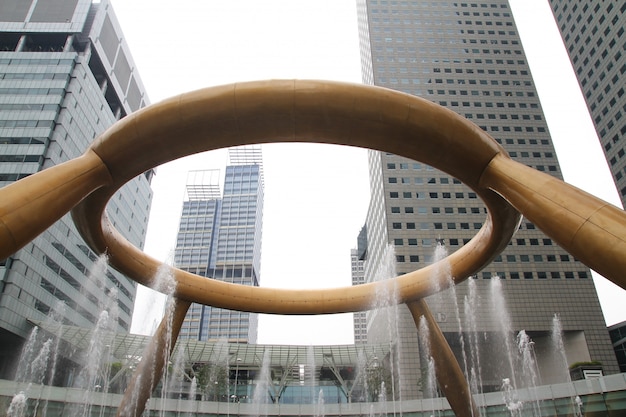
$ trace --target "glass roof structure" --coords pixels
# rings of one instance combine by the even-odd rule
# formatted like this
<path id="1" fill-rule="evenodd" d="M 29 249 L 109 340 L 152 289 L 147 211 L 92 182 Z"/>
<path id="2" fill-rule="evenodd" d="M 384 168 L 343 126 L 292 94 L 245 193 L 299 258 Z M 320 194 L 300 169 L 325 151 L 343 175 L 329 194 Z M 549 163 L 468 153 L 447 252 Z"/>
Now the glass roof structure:
<path id="1" fill-rule="evenodd" d="M 323 345 L 319 346 L 305 345 L 277 345 L 239 344 L 220 342 L 204 342 L 189 340 L 179 340 L 175 347 L 174 352 L 184 348 L 184 358 L 186 363 L 217 363 L 233 365 L 238 362 L 240 366 L 260 367 L 266 351 L 272 367 L 292 367 L 296 365 L 349 367 L 361 364 L 368 364 L 378 360 L 382 360 L 390 353 L 390 345 L 386 344 L 373 345 Z M 114 333 L 108 337 L 111 356 L 121 362 L 126 362 L 133 358 L 135 362 L 141 358 L 142 352 L 151 337 L 143 335 Z M 93 330 L 55 323 L 43 322 L 33 323 L 46 332 L 59 337 L 73 347 L 80 351 L 87 350 L 92 339 Z"/>

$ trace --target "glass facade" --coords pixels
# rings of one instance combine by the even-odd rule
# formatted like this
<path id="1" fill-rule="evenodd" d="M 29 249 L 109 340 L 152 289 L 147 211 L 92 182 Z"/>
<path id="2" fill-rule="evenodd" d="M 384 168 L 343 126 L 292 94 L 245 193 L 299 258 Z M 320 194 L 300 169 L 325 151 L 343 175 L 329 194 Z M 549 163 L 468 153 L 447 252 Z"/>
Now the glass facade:
<path id="1" fill-rule="evenodd" d="M 233 415 L 342 416 L 403 415 L 408 416 L 453 415 L 445 398 L 392 400 L 389 386 L 381 383 L 391 378 L 389 363 L 382 359 L 389 357 L 391 344 L 334 345 L 320 346 L 267 345 L 179 340 L 173 350 L 167 372 L 147 404 L 146 415 Z M 92 415 L 113 415 L 151 337 L 141 335 L 114 333 L 107 336 L 108 361 L 101 362 L 95 381 L 97 386 L 90 390 L 60 386 L 41 385 L 33 380 L 14 381 L 0 380 L 0 409 L 7 410 L 16 393 L 26 394 L 28 409 L 39 407 L 37 411 L 49 416 L 74 415 L 76 410 L 91 410 Z M 565 383 L 538 386 L 534 389 L 520 389 L 506 397 L 502 391 L 474 396 L 482 415 L 511 416 L 509 406 L 515 405 L 516 416 L 536 416 L 538 407 L 545 416 L 602 415 L 621 415 L 626 409 L 626 373 Z M 89 329 L 45 323 L 39 323 L 43 336 L 59 340 L 76 351 L 88 348 L 93 340 L 101 338 Z"/>
<path id="2" fill-rule="evenodd" d="M 205 277 L 237 284 L 259 286 L 263 203 L 263 181 L 260 148 L 254 146 L 229 149 L 231 163 L 225 169 L 223 195 L 215 191 L 218 187 L 216 183 L 205 183 L 204 187 L 214 191 L 195 195 L 203 185 L 188 184 L 189 201 L 184 201 L 175 256 L 176 266 Z M 181 329 L 180 339 L 209 340 L 223 340 L 254 343 L 256 339 L 258 318 L 256 314 L 228 310 L 192 304 Z M 253 154 L 248 158 L 243 158 L 244 154 Z M 190 186 L 194 188 L 194 193 L 189 192 Z"/>
<path id="3" fill-rule="evenodd" d="M 382 404 L 378 402 L 351 403 L 319 402 L 320 397 L 326 399 L 326 390 L 322 388 L 323 394 L 313 399 L 304 395 L 299 398 L 312 401 L 301 403 L 281 403 L 277 404 L 240 402 L 190 401 L 186 398 L 167 399 L 159 398 L 151 399 L 144 414 L 148 416 L 178 416 L 182 414 L 192 416 L 213 417 L 234 415 L 243 416 L 274 415 L 301 416 L 339 415 L 346 416 L 383 416 L 428 417 L 434 415 L 445 417 L 453 417 L 454 414 L 444 399 L 405 401 L 401 403 L 392 401 Z M 623 375 L 615 375 L 593 381 L 589 380 L 541 387 L 541 395 L 532 400 L 529 392 L 521 393 L 523 407 L 515 410 L 514 415 L 519 417 L 550 416 L 556 417 L 585 416 L 598 417 L 623 415 L 626 411 L 626 388 Z M 81 404 L 73 403 L 70 389 L 53 387 L 43 392 L 39 399 L 29 399 L 25 411 L 30 416 L 37 407 L 46 409 L 46 415 L 52 417 L 68 415 L 82 408 Z M 500 392 L 475 397 L 482 415 L 498 417 L 508 417 L 512 415 Z M 122 396 L 116 394 L 95 395 L 87 416 L 115 416 L 117 409 L 110 404 L 116 404 Z M 9 386 L 0 380 L 0 407 L 7 409 L 12 397 Z M 304 391 L 298 387 L 294 387 L 293 392 Z"/>
<path id="4" fill-rule="evenodd" d="M 607 2 L 599 0 L 581 2 L 580 1 L 549 0 L 551 6 L 593 121 L 624 207 L 626 200 L 626 149 L 623 141 L 626 136 L 626 124 L 623 117 L 626 113 L 626 37 L 624 33 L 626 29 L 626 6 L 619 2 Z"/>
<path id="5" fill-rule="evenodd" d="M 517 161 L 561 179 L 560 168 L 511 10 L 506 0 L 475 1 L 471 2 L 362 0 L 358 2 L 358 11 L 363 81 L 425 98 L 460 114 L 494 137 Z M 478 332 L 484 335 L 485 351 L 499 352 L 499 347 L 490 344 L 488 335 L 496 330 L 495 318 L 488 308 L 492 276 L 500 276 L 514 331 L 524 330 L 533 334 L 538 352 L 547 347 L 552 319 L 556 313 L 563 319 L 564 331 L 570 336 L 567 361 L 595 359 L 602 362 L 606 374 L 618 371 L 589 269 L 564 251 L 527 220 L 523 220 L 516 234 L 504 252 L 473 278 L 478 300 Z M 407 273 L 432 263 L 437 246 L 443 245 L 448 252 L 454 252 L 468 242 L 484 224 L 486 212 L 477 194 L 454 178 L 427 165 L 391 154 L 371 151 L 369 156 L 371 201 L 366 223 L 368 236 L 365 276 L 372 280 L 391 248 L 397 274 Z M 470 294 L 467 282 L 443 296 L 429 297 L 428 303 L 463 367 L 463 357 L 470 357 L 459 340 L 460 325 L 465 322 L 464 302 Z M 398 312 L 398 356 L 403 362 L 403 398 L 419 397 L 420 364 L 417 331 L 408 310 L 400 308 Z M 380 342 L 389 338 L 384 321 L 377 325 L 374 311 L 368 318 L 368 341 Z M 483 389 L 492 389 L 502 384 L 497 369 L 485 370 Z M 544 382 L 559 382 L 558 371 L 548 366 L 549 360 L 541 358 Z M 494 358 L 487 355 L 481 359 L 483 364 L 494 363 Z"/>
<path id="6" fill-rule="evenodd" d="M 147 104 L 148 100 L 137 71 L 133 69 L 126 73 L 112 69 L 133 62 L 113 11 L 107 0 L 95 5 L 87 0 L 64 1 L 54 0 L 48 2 L 24 1 L 4 1 L 0 20 L 0 187 L 39 171 L 81 155 L 95 138 L 119 119 Z M 21 345 L 32 328 L 30 321 L 42 320 L 53 310 L 62 311 L 62 320 L 70 325 L 93 327 L 103 307 L 114 297 L 119 311 L 117 320 L 119 331 L 129 331 L 133 310 L 136 284 L 115 270 L 106 270 L 102 275 L 92 274 L 97 258 L 79 236 L 68 214 L 21 250 L 0 262 L 0 375 L 10 375 Z M 152 196 L 150 183 L 153 172 L 149 171 L 132 180 L 113 196 L 107 208 L 107 214 L 119 231 L 134 245 L 143 248 Z M 107 43 L 105 34 L 110 35 L 111 42 Z M 115 53 L 107 55 L 104 47 Z"/>

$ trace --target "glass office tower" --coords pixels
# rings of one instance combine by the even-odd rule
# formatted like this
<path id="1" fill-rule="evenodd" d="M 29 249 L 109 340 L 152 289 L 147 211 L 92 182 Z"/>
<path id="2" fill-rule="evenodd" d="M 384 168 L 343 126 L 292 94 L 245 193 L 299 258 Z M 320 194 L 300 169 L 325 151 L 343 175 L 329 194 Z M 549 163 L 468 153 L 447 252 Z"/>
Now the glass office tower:
<path id="1" fill-rule="evenodd" d="M 551 6 L 597 132 L 623 205 L 626 201 L 626 147 L 624 143 L 626 136 L 626 123 L 623 116 L 626 115 L 626 37 L 624 33 L 626 29 L 626 3 L 596 0 L 583 2 L 575 1 L 549 0 Z"/>
<path id="2" fill-rule="evenodd" d="M 246 146 L 229 149 L 230 164 L 226 168 L 224 180 L 223 195 L 220 194 L 218 171 L 200 171 L 190 176 L 187 186 L 187 201 L 184 201 L 175 252 L 175 263 L 177 267 L 205 277 L 243 285 L 258 286 L 260 281 L 260 265 L 263 207 L 263 175 L 261 150 L 259 146 Z M 257 339 L 258 315 L 250 313 L 233 311 L 196 304 L 192 304 L 183 323 L 179 338 L 184 339 L 255 343 Z"/>
<path id="3" fill-rule="evenodd" d="M 0 186 L 4 186 L 46 168 L 79 156 L 99 134 L 118 120 L 146 105 L 149 101 L 110 3 L 105 0 L 94 5 L 88 0 L 0 0 Z M 110 269 L 103 274 L 89 275 L 97 259 L 77 233 L 70 216 L 66 215 L 24 248 L 0 262 L 0 374 L 4 377 L 10 376 L 22 343 L 33 327 L 29 321 L 41 321 L 62 302 L 65 306 L 61 320 L 66 324 L 93 328 L 103 307 L 117 291 L 118 331 L 129 331 L 136 289 L 135 282 Z M 112 197 L 107 210 L 110 218 L 119 231 L 137 247 L 143 248 L 152 196 L 150 184 L 153 170 L 133 179 Z"/>
<path id="4" fill-rule="evenodd" d="M 506 0 L 475 0 L 464 2 L 445 0 L 414 1 L 400 0 L 359 0 L 358 12 L 363 82 L 386 87 L 425 98 L 450 109 L 475 123 L 501 143 L 515 160 L 561 179 L 559 165 L 511 10 Z M 564 373 L 547 354 L 553 317 L 557 313 L 563 322 L 568 363 L 595 359 L 603 363 L 605 374 L 618 371 L 590 270 L 559 247 L 525 218 L 507 249 L 492 263 L 471 280 L 477 294 L 475 312 L 481 343 L 482 384 L 480 391 L 499 389 L 503 381 L 497 376 L 502 363 L 497 357 L 504 347 L 496 341 L 497 319 L 490 309 L 493 277 L 498 276 L 515 331 L 525 330 L 533 340 L 543 384 L 562 380 Z M 448 252 L 454 252 L 474 236 L 485 220 L 484 206 L 473 191 L 450 176 L 424 164 L 391 154 L 371 151 L 369 155 L 371 201 L 366 223 L 367 234 L 366 279 L 371 280 L 392 252 L 398 275 L 433 263 L 436 245 L 443 245 Z M 420 359 L 418 336 L 407 308 L 400 308 L 397 316 L 398 338 L 394 343 L 401 369 L 399 394 L 404 399 L 420 396 L 421 371 L 426 365 Z M 466 369 L 459 330 L 468 318 L 463 303 L 470 294 L 470 284 L 466 282 L 456 288 L 456 294 L 429 297 L 428 303 L 461 364 Z M 368 314 L 368 342 L 380 343 L 389 337 L 388 322 L 378 312 Z M 464 341 L 471 336 L 466 327 Z"/>
<path id="5" fill-rule="evenodd" d="M 353 313 L 354 339 L 354 344 L 363 344 L 367 343 L 367 313 L 362 311 Z M 365 283 L 364 266 L 364 260 L 360 258 L 357 249 L 351 249 L 351 271 L 352 285 L 357 285 Z"/>

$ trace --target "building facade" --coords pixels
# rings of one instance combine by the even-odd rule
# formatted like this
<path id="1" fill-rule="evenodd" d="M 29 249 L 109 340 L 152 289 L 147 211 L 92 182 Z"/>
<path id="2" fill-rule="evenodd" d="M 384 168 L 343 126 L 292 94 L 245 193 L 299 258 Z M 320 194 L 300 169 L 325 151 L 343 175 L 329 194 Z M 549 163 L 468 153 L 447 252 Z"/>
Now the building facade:
<path id="1" fill-rule="evenodd" d="M 367 316 L 366 312 L 362 311 L 353 313 L 354 337 L 354 344 L 363 344 L 367 343 Z M 364 258 L 359 256 L 359 253 L 357 249 L 351 249 L 351 269 L 352 285 L 359 285 L 365 283 L 364 266 Z"/>
<path id="2" fill-rule="evenodd" d="M 226 168 L 224 180 L 223 194 L 220 194 L 219 180 L 217 171 L 204 171 L 199 179 L 197 173 L 187 185 L 187 201 L 184 201 L 175 252 L 175 262 L 177 267 L 205 277 L 242 285 L 259 286 L 263 207 L 263 178 L 261 149 L 256 145 L 229 149 L 230 164 Z M 252 313 L 232 311 L 192 303 L 180 332 L 180 339 L 223 341 L 246 343 L 255 343 L 257 339 L 258 316 Z"/>
<path id="3" fill-rule="evenodd" d="M 495 138 L 517 161 L 561 179 L 561 171 L 512 13 L 507 0 L 477 0 L 466 3 L 446 0 L 420 1 L 362 0 L 357 3 L 363 82 L 393 89 L 425 98 L 450 109 L 475 123 Z M 557 368 L 548 352 L 553 318 L 557 315 L 562 322 L 567 361 L 596 360 L 603 362 L 605 374 L 618 371 L 590 270 L 559 247 L 525 218 L 506 250 L 473 279 L 427 301 L 466 373 L 481 370 L 477 389 L 482 392 L 501 388 L 502 379 L 513 376 L 500 373 L 507 359 L 498 355 L 504 348 L 498 337 L 500 313 L 493 305 L 494 282 L 499 284 L 510 315 L 511 332 L 524 330 L 532 339 L 543 383 L 561 382 L 567 373 Z M 366 222 L 367 234 L 366 280 L 377 279 L 382 268 L 388 274 L 403 274 L 433 263 L 437 249 L 452 253 L 468 242 L 483 225 L 486 213 L 483 205 L 474 192 L 450 176 L 422 163 L 387 153 L 370 151 L 369 159 L 371 200 Z M 372 310 L 368 315 L 368 342 L 379 343 L 395 334 L 397 368 L 402 369 L 395 397 L 410 398 L 422 396 L 426 365 L 415 326 L 407 308 L 401 307 L 394 312 L 395 319 Z M 479 333 L 481 352 L 470 352 L 470 341 Z M 395 331 L 390 333 L 390 323 L 397 323 Z M 385 264 L 395 263 L 395 270 Z"/>
<path id="4" fill-rule="evenodd" d="M 626 37 L 624 33 L 626 29 L 626 5 L 621 2 L 607 2 L 598 0 L 582 2 L 578 1 L 550 0 L 550 4 L 574 69 L 613 177 L 623 206 L 626 201 L 626 123 L 623 117 L 626 113 Z"/>
<path id="5" fill-rule="evenodd" d="M 0 186 L 4 186 L 41 170 L 79 156 L 99 134 L 126 115 L 148 104 L 148 99 L 112 8 L 107 0 L 93 5 L 90 0 L 1 0 L 0 5 Z M 114 303 L 118 331 L 128 331 L 130 327 L 137 284 L 115 271 L 105 269 L 77 233 L 70 216 L 66 215 L 24 248 L 0 262 L 0 373 L 6 375 L 11 373 L 22 343 L 33 327 L 28 321 L 42 321 L 54 310 L 63 323 L 93 328 L 103 307 Z M 153 170 L 133 179 L 115 194 L 108 205 L 108 214 L 113 223 L 128 240 L 139 248 L 143 248 L 152 196 L 150 184 Z"/>
<path id="6" fill-rule="evenodd" d="M 619 366 L 621 372 L 626 372 L 626 322 L 622 322 L 613 325 L 609 327 L 609 332 L 613 345 Z"/>

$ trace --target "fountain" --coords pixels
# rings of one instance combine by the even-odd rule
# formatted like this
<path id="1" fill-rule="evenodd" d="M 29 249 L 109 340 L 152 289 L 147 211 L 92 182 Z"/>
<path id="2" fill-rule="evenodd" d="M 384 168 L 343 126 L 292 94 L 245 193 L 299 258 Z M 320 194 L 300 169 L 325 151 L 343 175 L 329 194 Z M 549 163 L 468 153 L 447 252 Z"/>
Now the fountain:
<path id="1" fill-rule="evenodd" d="M 192 378 L 190 384 L 188 396 L 189 399 L 195 401 L 197 396 L 197 380 L 195 376 L 193 377 Z"/>
<path id="2" fill-rule="evenodd" d="M 563 379 L 566 381 L 570 381 L 571 379 L 568 369 L 569 365 L 566 354 L 565 347 L 563 340 L 563 333 L 562 326 L 560 318 L 558 314 L 554 314 L 552 321 L 551 336 L 552 348 L 558 355 L 561 362 L 560 367 L 563 371 Z"/>
<path id="3" fill-rule="evenodd" d="M 533 415 L 540 416 L 541 412 L 541 405 L 537 397 L 535 388 L 540 385 L 540 379 L 539 370 L 535 358 L 534 343 L 523 329 L 517 335 L 517 344 L 519 355 L 519 359 L 521 359 L 521 376 L 523 386 L 529 388 L 532 399 Z"/>
<path id="4" fill-rule="evenodd" d="M 101 310 L 85 350 L 81 352 L 67 351 L 67 348 L 61 349 L 62 341 L 61 335 L 63 318 L 66 313 L 66 305 L 59 301 L 49 313 L 42 324 L 44 329 L 57 329 L 57 334 L 44 334 L 38 325 L 34 327 L 22 350 L 15 377 L 18 387 L 26 386 L 15 395 L 7 412 L 10 415 L 24 415 L 29 407 L 29 399 L 33 400 L 33 412 L 46 416 L 48 403 L 45 399 L 41 405 L 40 398 L 51 391 L 53 385 L 68 384 L 81 391 L 80 404 L 73 405 L 68 412 L 74 416 L 87 416 L 91 414 L 91 409 L 95 393 L 108 393 L 110 373 L 110 359 L 111 339 L 117 330 L 118 305 L 116 288 L 108 289 L 104 287 L 107 268 L 107 257 L 103 255 L 96 259 L 88 279 L 96 283 L 106 296 L 100 303 Z M 58 365 L 62 356 L 77 357 L 80 365 L 75 378 L 73 369 L 63 369 L 62 375 L 58 375 Z"/>
<path id="5" fill-rule="evenodd" d="M 313 347 L 312 345 L 307 345 L 307 362 L 304 366 L 303 370 L 305 374 L 306 383 L 309 387 L 309 396 L 311 404 L 315 404 L 317 397 L 315 392 L 317 383 L 316 372 L 316 364 Z"/>
<path id="6" fill-rule="evenodd" d="M 25 391 L 21 391 L 12 398 L 12 399 L 9 407 L 7 411 L 7 417 L 20 417 L 24 416 L 27 404 L 27 397 Z"/>
<path id="7" fill-rule="evenodd" d="M 0 258 L 4 259 L 27 243 L 70 210 L 80 233 L 95 253 L 109 253 L 111 265 L 141 284 L 152 285 L 151 279 L 160 264 L 127 242 L 104 214 L 108 199 L 124 184 L 152 167 L 179 157 L 220 147 L 276 138 L 287 138 L 291 141 L 347 142 L 342 132 L 351 131 L 349 144 L 387 152 L 425 162 L 453 176 L 473 189 L 485 204 L 489 213 L 486 221 L 475 237 L 449 256 L 451 274 L 458 283 L 477 272 L 507 246 L 522 214 L 572 255 L 620 286 L 625 287 L 626 257 L 615 255 L 626 252 L 626 213 L 555 178 L 512 160 L 492 138 L 470 122 L 430 102 L 404 94 L 368 86 L 300 80 L 276 80 L 216 87 L 181 95 L 127 116 L 93 142 L 92 146 L 80 157 L 27 177 L 1 190 Z M 174 269 L 176 296 L 152 342 L 146 350 L 120 406 L 119 414 L 140 415 L 160 375 L 185 313 L 191 301 L 235 310 L 274 314 L 331 314 L 343 311 L 361 311 L 372 307 L 373 294 L 382 288 L 393 288 L 397 303 L 405 302 L 416 322 L 420 314 L 428 317 L 433 356 L 439 373 L 446 362 L 438 353 L 449 350 L 446 341 L 432 330 L 439 330 L 422 299 L 437 290 L 429 270 L 416 270 L 391 283 L 375 282 L 371 285 L 308 291 L 305 298 L 299 290 L 272 291 L 219 282 Z M 466 395 L 466 384 L 453 372 L 443 385 L 455 385 L 446 394 L 454 412 L 461 416 L 472 412 L 472 399 Z M 392 387 L 393 397 L 402 398 L 401 387 Z M 515 385 L 514 364 L 510 361 L 511 383 Z M 552 221 L 555 213 L 559 215 L 559 222 Z M 179 135 L 182 126 L 186 135 Z"/>
<path id="8" fill-rule="evenodd" d="M 398 296 L 396 287 L 393 285 L 381 287 L 376 293 L 372 307 L 368 312 L 368 321 L 373 323 L 369 332 L 372 340 L 390 344 L 390 356 L 384 362 L 388 364 L 391 377 L 389 378 L 391 398 L 395 408 L 396 400 L 401 403 L 403 396 L 403 389 L 404 381 L 401 366 L 402 340 L 399 327 L 401 311 L 397 301 Z M 377 282 L 389 280 L 397 276 L 395 249 L 393 245 L 386 245 L 381 259 L 371 281 Z M 383 373 L 383 357 L 377 364 Z"/>
<path id="9" fill-rule="evenodd" d="M 565 345 L 563 341 L 563 332 L 560 315 L 554 314 L 552 321 L 551 336 L 552 348 L 557 354 L 561 362 L 560 367 L 563 371 L 562 379 L 565 381 L 571 382 L 571 376 L 569 372 L 569 365 L 565 349 Z M 571 402 L 572 408 L 576 417 L 583 416 L 582 409 L 583 405 L 581 397 L 572 392 Z"/>
<path id="10" fill-rule="evenodd" d="M 507 379 L 508 381 L 507 387 L 511 386 L 513 389 L 517 389 L 516 378 L 516 366 L 515 362 L 516 352 L 513 346 L 513 332 L 512 325 L 502 288 L 502 283 L 500 278 L 496 276 L 491 279 L 490 291 L 491 301 L 491 307 L 495 320 L 497 332 L 497 337 L 501 346 L 504 346 L 505 359 L 508 366 L 508 375 L 503 377 L 502 380 Z"/>
<path id="11" fill-rule="evenodd" d="M 435 398 L 437 395 L 437 386 L 434 361 L 431 355 L 429 328 L 423 315 L 420 319 L 418 329 L 418 334 L 420 341 L 420 346 L 422 353 L 422 360 L 427 364 L 426 369 L 422 371 L 422 390 L 424 398 Z"/>
<path id="12" fill-rule="evenodd" d="M 271 352 L 267 348 L 264 352 L 260 372 L 257 377 L 252 399 L 252 403 L 255 417 L 267 416 L 267 405 L 269 402 L 269 391 L 271 379 L 270 369 L 271 357 Z"/>
<path id="13" fill-rule="evenodd" d="M 518 399 L 516 390 L 511 383 L 511 379 L 505 377 L 502 381 L 502 386 L 501 390 L 503 394 L 503 398 L 506 408 L 510 413 L 510 417 L 521 417 L 523 408 L 523 402 Z"/>
<path id="14" fill-rule="evenodd" d="M 480 301 L 478 296 L 478 292 L 476 288 L 476 281 L 473 279 L 468 279 L 468 294 L 464 299 L 464 310 L 465 320 L 464 327 L 468 330 L 468 335 L 470 351 L 470 372 L 469 379 L 470 389 L 473 394 L 481 394 L 483 390 L 482 370 L 480 360 L 480 346 L 479 333 L 477 328 L 478 324 L 476 311 L 480 308 Z"/>
<path id="15" fill-rule="evenodd" d="M 315 416 L 318 417 L 325 417 L 325 406 L 324 393 L 322 389 L 320 389 L 319 392 L 317 400 Z"/>

